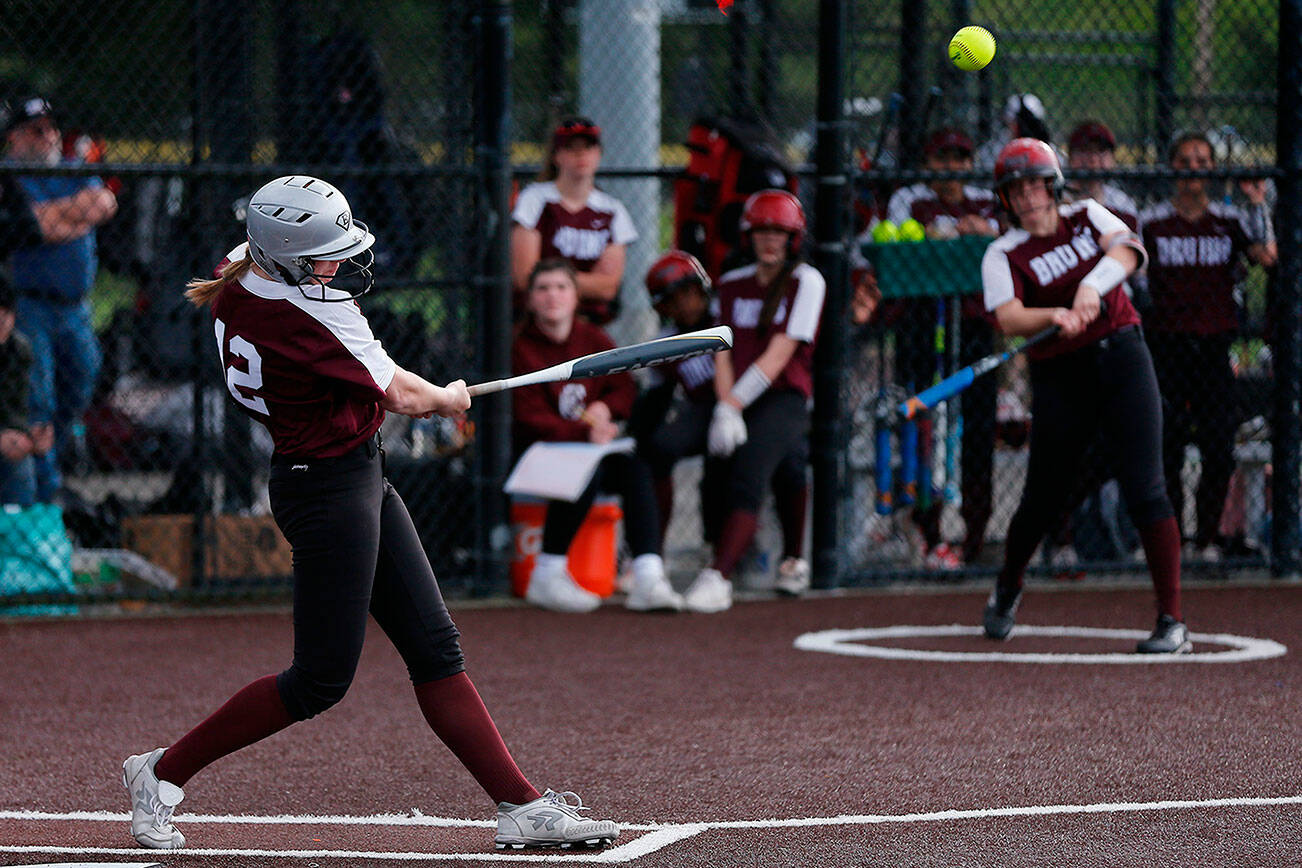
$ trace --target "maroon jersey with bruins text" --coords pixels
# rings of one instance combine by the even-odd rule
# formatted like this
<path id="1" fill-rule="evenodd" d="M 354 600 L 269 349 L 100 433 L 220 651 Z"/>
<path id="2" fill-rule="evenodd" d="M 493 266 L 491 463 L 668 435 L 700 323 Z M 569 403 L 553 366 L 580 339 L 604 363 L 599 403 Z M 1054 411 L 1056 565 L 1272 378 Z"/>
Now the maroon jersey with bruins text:
<path id="1" fill-rule="evenodd" d="M 297 287 L 264 279 L 251 271 L 222 289 L 211 307 L 222 372 L 229 392 L 241 409 L 267 427 L 278 454 L 318 458 L 341 456 L 367 440 L 379 429 L 386 412 L 379 406 L 397 368 L 372 332 L 355 301 L 322 302 L 306 299 Z M 244 259 L 246 244 L 229 253 L 228 262 Z"/>
<path id="2" fill-rule="evenodd" d="M 1143 241 L 1149 257 L 1148 278 L 1152 304 L 1146 323 L 1153 331 L 1200 335 L 1219 334 L 1236 330 L 1238 323 L 1233 293 L 1241 257 L 1253 242 L 1244 211 L 1234 206 L 1213 202 L 1198 220 L 1190 221 L 1180 216 L 1169 201 L 1145 210 L 1143 217 Z"/>
<path id="3" fill-rule="evenodd" d="M 713 385 L 715 366 L 713 354 L 706 354 L 682 360 L 672 364 L 652 367 L 648 369 L 648 383 L 650 388 L 656 388 L 666 382 L 666 376 L 672 372 L 674 382 L 681 387 L 686 397 L 691 401 L 711 403 L 716 399 Z M 684 331 L 672 326 L 666 326 L 658 333 L 657 338 L 672 337 Z M 689 330 L 705 329 L 712 325 L 713 317 L 711 317 Z"/>
<path id="4" fill-rule="evenodd" d="M 603 377 L 531 385 L 513 390 L 513 436 L 517 454 L 536 441 L 587 441 L 590 428 L 581 418 L 588 404 L 600 401 L 607 404 L 614 420 L 628 419 L 636 394 L 636 385 L 631 375 L 626 372 Z M 577 319 L 567 340 L 558 344 L 541 331 L 530 316 L 519 328 L 512 345 L 512 376 L 552 366 L 585 355 L 614 348 L 614 344 L 601 328 Z"/>
<path id="5" fill-rule="evenodd" d="M 752 264 L 723 274 L 717 286 L 721 324 L 731 326 L 735 337 L 731 357 L 734 374 L 738 378 L 762 354 L 773 334 L 783 333 L 800 343 L 782 372 L 772 381 L 771 388 L 796 390 L 807 398 L 812 396 L 812 358 L 820 322 L 826 287 L 823 276 L 812 266 L 802 262 L 793 271 L 787 281 L 771 323 L 767 329 L 761 330 L 759 321 L 768 291 L 757 279 L 757 266 Z"/>
<path id="6" fill-rule="evenodd" d="M 1027 308 L 1071 307 L 1080 282 L 1105 254 L 1099 243 L 1104 236 L 1129 230 L 1124 222 L 1091 198 L 1059 207 L 1060 219 L 1056 233 L 1048 236 L 1033 236 L 1022 228 L 1012 229 L 989 245 L 983 258 L 982 272 L 986 309 L 992 312 L 1015 297 Z M 1140 324 L 1140 318 L 1124 290 L 1106 293 L 1107 309 L 1079 335 L 1071 339 L 1055 338 L 1031 348 L 1027 354 L 1033 359 L 1041 359 L 1069 352 L 1095 342 L 1125 326 Z"/>

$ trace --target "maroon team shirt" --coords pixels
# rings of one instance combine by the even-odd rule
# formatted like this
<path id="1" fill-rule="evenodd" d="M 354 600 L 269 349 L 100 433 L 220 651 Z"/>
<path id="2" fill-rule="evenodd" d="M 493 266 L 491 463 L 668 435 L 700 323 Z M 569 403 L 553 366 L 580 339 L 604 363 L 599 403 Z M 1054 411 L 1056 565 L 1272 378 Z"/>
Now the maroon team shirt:
<path id="1" fill-rule="evenodd" d="M 513 436 L 516 452 L 520 453 L 535 441 L 587 441 L 590 427 L 580 418 L 587 405 L 601 400 L 608 406 L 614 420 L 628 419 L 636 394 L 636 386 L 631 375 L 627 372 L 603 377 L 539 384 L 513 390 Z M 585 355 L 613 348 L 614 344 L 601 328 L 577 319 L 567 340 L 558 344 L 542 332 L 530 317 L 520 326 L 512 345 L 512 374 L 517 375 L 552 366 Z"/>
<path id="2" fill-rule="evenodd" d="M 1191 222 L 1180 216 L 1169 201 L 1145 210 L 1142 220 L 1144 245 L 1149 255 L 1148 278 L 1153 305 L 1146 324 L 1154 331 L 1198 335 L 1211 335 L 1235 331 L 1238 327 L 1237 310 L 1233 295 L 1237 268 L 1242 256 L 1253 243 L 1244 212 L 1236 207 L 1213 202 L 1199 219 Z"/>
<path id="3" fill-rule="evenodd" d="M 713 384 L 715 365 L 713 354 L 706 354 L 682 360 L 673 364 L 648 368 L 651 387 L 656 387 L 665 382 L 665 372 L 672 372 L 675 383 L 681 387 L 686 397 L 691 401 L 710 403 L 716 399 Z M 683 330 L 667 325 L 656 337 L 663 338 L 682 334 Z M 709 328 L 713 323 L 713 317 L 709 317 L 688 331 Z"/>
<path id="4" fill-rule="evenodd" d="M 758 283 L 756 264 L 729 271 L 721 277 L 717 287 L 721 323 L 733 329 L 734 341 L 731 357 L 734 374 L 738 378 L 762 354 L 773 334 L 783 333 L 800 343 L 787 365 L 772 383 L 770 388 L 795 390 L 808 398 L 812 396 L 812 365 L 814 346 L 818 332 L 825 293 L 825 280 L 816 268 L 801 262 L 790 276 L 769 328 L 761 333 L 759 320 L 768 290 Z"/>
<path id="5" fill-rule="evenodd" d="M 991 312 L 1016 297 L 1027 308 L 1071 307 L 1080 282 L 1104 255 L 1099 242 L 1104 236 L 1129 230 L 1124 222 L 1091 198 L 1059 207 L 1060 218 L 1057 231 L 1051 236 L 1037 237 L 1017 227 L 995 240 L 987 249 L 981 265 L 986 308 Z M 1038 360 L 1070 352 L 1093 343 L 1125 326 L 1140 324 L 1140 318 L 1124 290 L 1106 292 L 1107 309 L 1079 335 L 1070 339 L 1054 338 L 1029 349 L 1028 357 Z"/>
<path id="6" fill-rule="evenodd" d="M 278 454 L 316 458 L 334 457 L 347 453 L 375 434 L 386 415 L 380 404 L 397 368 L 373 334 L 355 301 L 322 302 L 306 299 L 298 288 L 262 278 L 251 271 L 223 288 L 212 305 L 214 328 L 226 387 L 241 409 L 268 428 Z M 229 262 L 243 259 L 248 245 L 242 245 L 227 256 Z"/>
<path id="7" fill-rule="evenodd" d="M 540 259 L 559 257 L 568 260 L 578 272 L 590 272 L 610 244 L 628 245 L 639 236 L 623 203 L 600 190 L 593 190 L 582 209 L 573 212 L 567 209 L 554 182 L 541 182 L 530 185 L 520 192 L 512 213 L 512 221 L 526 228 L 537 230 L 541 236 Z M 581 303 L 580 311 L 597 321 L 606 322 L 611 318 L 608 303 L 586 301 Z M 522 307 L 522 287 L 517 287 L 516 307 Z"/>

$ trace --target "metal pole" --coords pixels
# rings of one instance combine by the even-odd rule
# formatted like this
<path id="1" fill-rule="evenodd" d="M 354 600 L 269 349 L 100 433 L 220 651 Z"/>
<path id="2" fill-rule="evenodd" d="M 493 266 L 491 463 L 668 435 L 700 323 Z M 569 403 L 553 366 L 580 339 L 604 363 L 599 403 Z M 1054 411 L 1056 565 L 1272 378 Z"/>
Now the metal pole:
<path id="1" fill-rule="evenodd" d="M 1302 372 L 1302 362 L 1299 358 L 1302 292 L 1302 108 L 1302 0 L 1281 0 L 1279 17 L 1277 143 L 1277 158 L 1280 171 L 1277 223 L 1279 259 L 1274 316 L 1276 330 L 1273 356 L 1275 387 L 1272 427 L 1273 467 L 1271 557 L 1272 574 L 1277 578 L 1299 578 L 1299 442 L 1302 431 L 1299 376 Z"/>
<path id="2" fill-rule="evenodd" d="M 751 98 L 747 70 L 747 17 L 743 8 L 739 6 L 732 6 L 728 22 L 730 42 L 729 49 L 728 93 L 731 110 L 729 114 L 741 114 L 750 115 L 755 111 Z"/>
<path id="3" fill-rule="evenodd" d="M 776 37 L 777 23 L 777 10 L 775 0 L 761 0 L 758 4 L 759 24 L 757 30 L 759 45 L 759 64 L 757 88 L 758 94 L 758 109 L 760 117 L 765 123 L 775 128 L 778 126 L 775 110 L 777 103 L 778 61 L 777 56 L 778 41 Z"/>
<path id="4" fill-rule="evenodd" d="M 477 278 L 481 308 L 480 357 L 484 378 L 497 378 L 509 375 L 511 331 L 509 245 L 509 205 L 511 181 L 509 159 L 510 104 L 510 71 L 512 18 L 509 0 L 481 0 L 475 24 L 481 58 L 477 83 L 476 149 L 480 179 L 478 224 L 482 227 L 481 275 Z M 478 402 L 477 507 L 480 511 L 475 549 L 479 558 L 475 592 L 491 594 L 504 583 L 509 554 L 510 538 L 503 489 L 511 462 L 510 403 L 499 396 Z"/>
<path id="5" fill-rule="evenodd" d="M 907 168 L 918 168 L 926 131 L 920 127 L 926 122 L 923 117 L 925 111 L 926 73 L 924 59 L 928 56 L 926 38 L 927 0 L 903 0 L 901 13 L 900 90 L 904 97 L 900 121 L 901 134 L 898 165 Z"/>
<path id="6" fill-rule="evenodd" d="M 816 352 L 811 447 L 813 474 L 813 563 L 814 585 L 824 588 L 838 586 L 843 572 L 841 520 L 845 478 L 844 463 L 848 433 L 842 406 L 842 388 L 847 352 L 846 311 L 849 275 L 847 244 L 849 240 L 850 176 L 844 108 L 848 0 L 820 0 L 816 162 L 817 180 L 814 227 L 815 263 L 827 282 L 822 324 Z"/>
<path id="7" fill-rule="evenodd" d="M 1156 159 L 1163 159 L 1167 148 L 1174 138 L 1175 86 L 1176 25 L 1176 0 L 1158 0 L 1157 17 L 1158 42 L 1157 54 Z"/>

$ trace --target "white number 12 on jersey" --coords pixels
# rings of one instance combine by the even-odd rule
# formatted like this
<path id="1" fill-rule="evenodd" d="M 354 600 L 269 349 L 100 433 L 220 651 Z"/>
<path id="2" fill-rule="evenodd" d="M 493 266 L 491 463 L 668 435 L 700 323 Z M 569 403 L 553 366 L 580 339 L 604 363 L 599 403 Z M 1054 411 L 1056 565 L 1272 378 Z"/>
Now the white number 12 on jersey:
<path id="1" fill-rule="evenodd" d="M 247 362 L 248 372 L 242 371 L 233 366 L 225 367 L 225 379 L 228 390 L 236 401 L 255 412 L 265 415 L 270 415 L 267 406 L 263 398 L 256 396 L 247 396 L 236 387 L 243 387 L 255 392 L 263 385 L 262 368 L 262 359 L 255 346 L 241 336 L 233 335 L 230 340 L 229 351 L 232 355 L 243 359 Z M 225 339 L 226 325 L 221 319 L 214 319 L 214 328 L 219 350 L 220 363 L 224 366 L 227 347 Z"/>

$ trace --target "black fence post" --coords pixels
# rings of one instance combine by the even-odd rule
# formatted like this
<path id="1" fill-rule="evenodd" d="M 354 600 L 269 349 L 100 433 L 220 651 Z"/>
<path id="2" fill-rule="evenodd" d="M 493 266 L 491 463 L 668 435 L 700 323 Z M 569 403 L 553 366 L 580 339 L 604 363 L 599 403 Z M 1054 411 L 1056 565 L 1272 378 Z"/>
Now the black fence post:
<path id="1" fill-rule="evenodd" d="M 1155 122 L 1156 126 L 1156 158 L 1161 160 L 1174 137 L 1174 115 L 1176 102 L 1175 87 L 1176 19 L 1176 0 L 1157 0 L 1157 65 Z"/>
<path id="2" fill-rule="evenodd" d="M 1279 263 L 1276 297 L 1274 301 L 1275 345 L 1273 349 L 1275 392 L 1272 426 L 1273 436 L 1273 467 L 1271 563 L 1273 576 L 1295 578 L 1299 576 L 1299 441 L 1302 425 L 1300 421 L 1299 378 L 1302 368 L 1299 358 L 1302 291 L 1302 137 L 1300 133 L 1302 110 L 1302 0 L 1281 0 L 1279 18 L 1277 135 L 1277 162 L 1281 173 L 1277 216 Z"/>
<path id="3" fill-rule="evenodd" d="M 899 90 L 904 98 L 899 123 L 900 139 L 897 154 L 897 167 L 914 168 L 918 166 L 926 131 L 922 126 L 927 123 L 925 103 L 927 88 L 927 29 L 927 0 L 903 0 L 901 11 L 900 58 L 900 77 Z"/>
<path id="4" fill-rule="evenodd" d="M 847 245 L 850 167 L 848 162 L 844 98 L 848 10 L 846 0 L 821 0 L 819 10 L 819 48 L 816 161 L 817 183 L 814 229 L 815 263 L 827 282 L 822 324 L 816 351 L 811 447 L 813 471 L 813 574 L 816 587 L 833 587 L 839 585 L 843 568 L 841 530 L 846 430 L 842 405 L 842 387 L 846 358 L 847 335 L 845 317 L 849 277 Z"/>
<path id="5" fill-rule="evenodd" d="M 505 0 L 482 0 L 476 25 L 480 55 L 476 108 L 476 154 L 480 178 L 478 221 L 481 231 L 482 254 L 477 282 L 479 291 L 481 373 L 487 378 L 500 378 L 509 375 L 511 325 L 509 248 L 510 146 L 510 70 L 512 26 L 511 4 Z M 476 533 L 477 570 L 475 591 L 484 595 L 495 592 L 504 578 L 509 535 L 503 487 L 511 463 L 510 402 L 500 394 L 478 403 L 476 467 L 478 521 Z"/>

